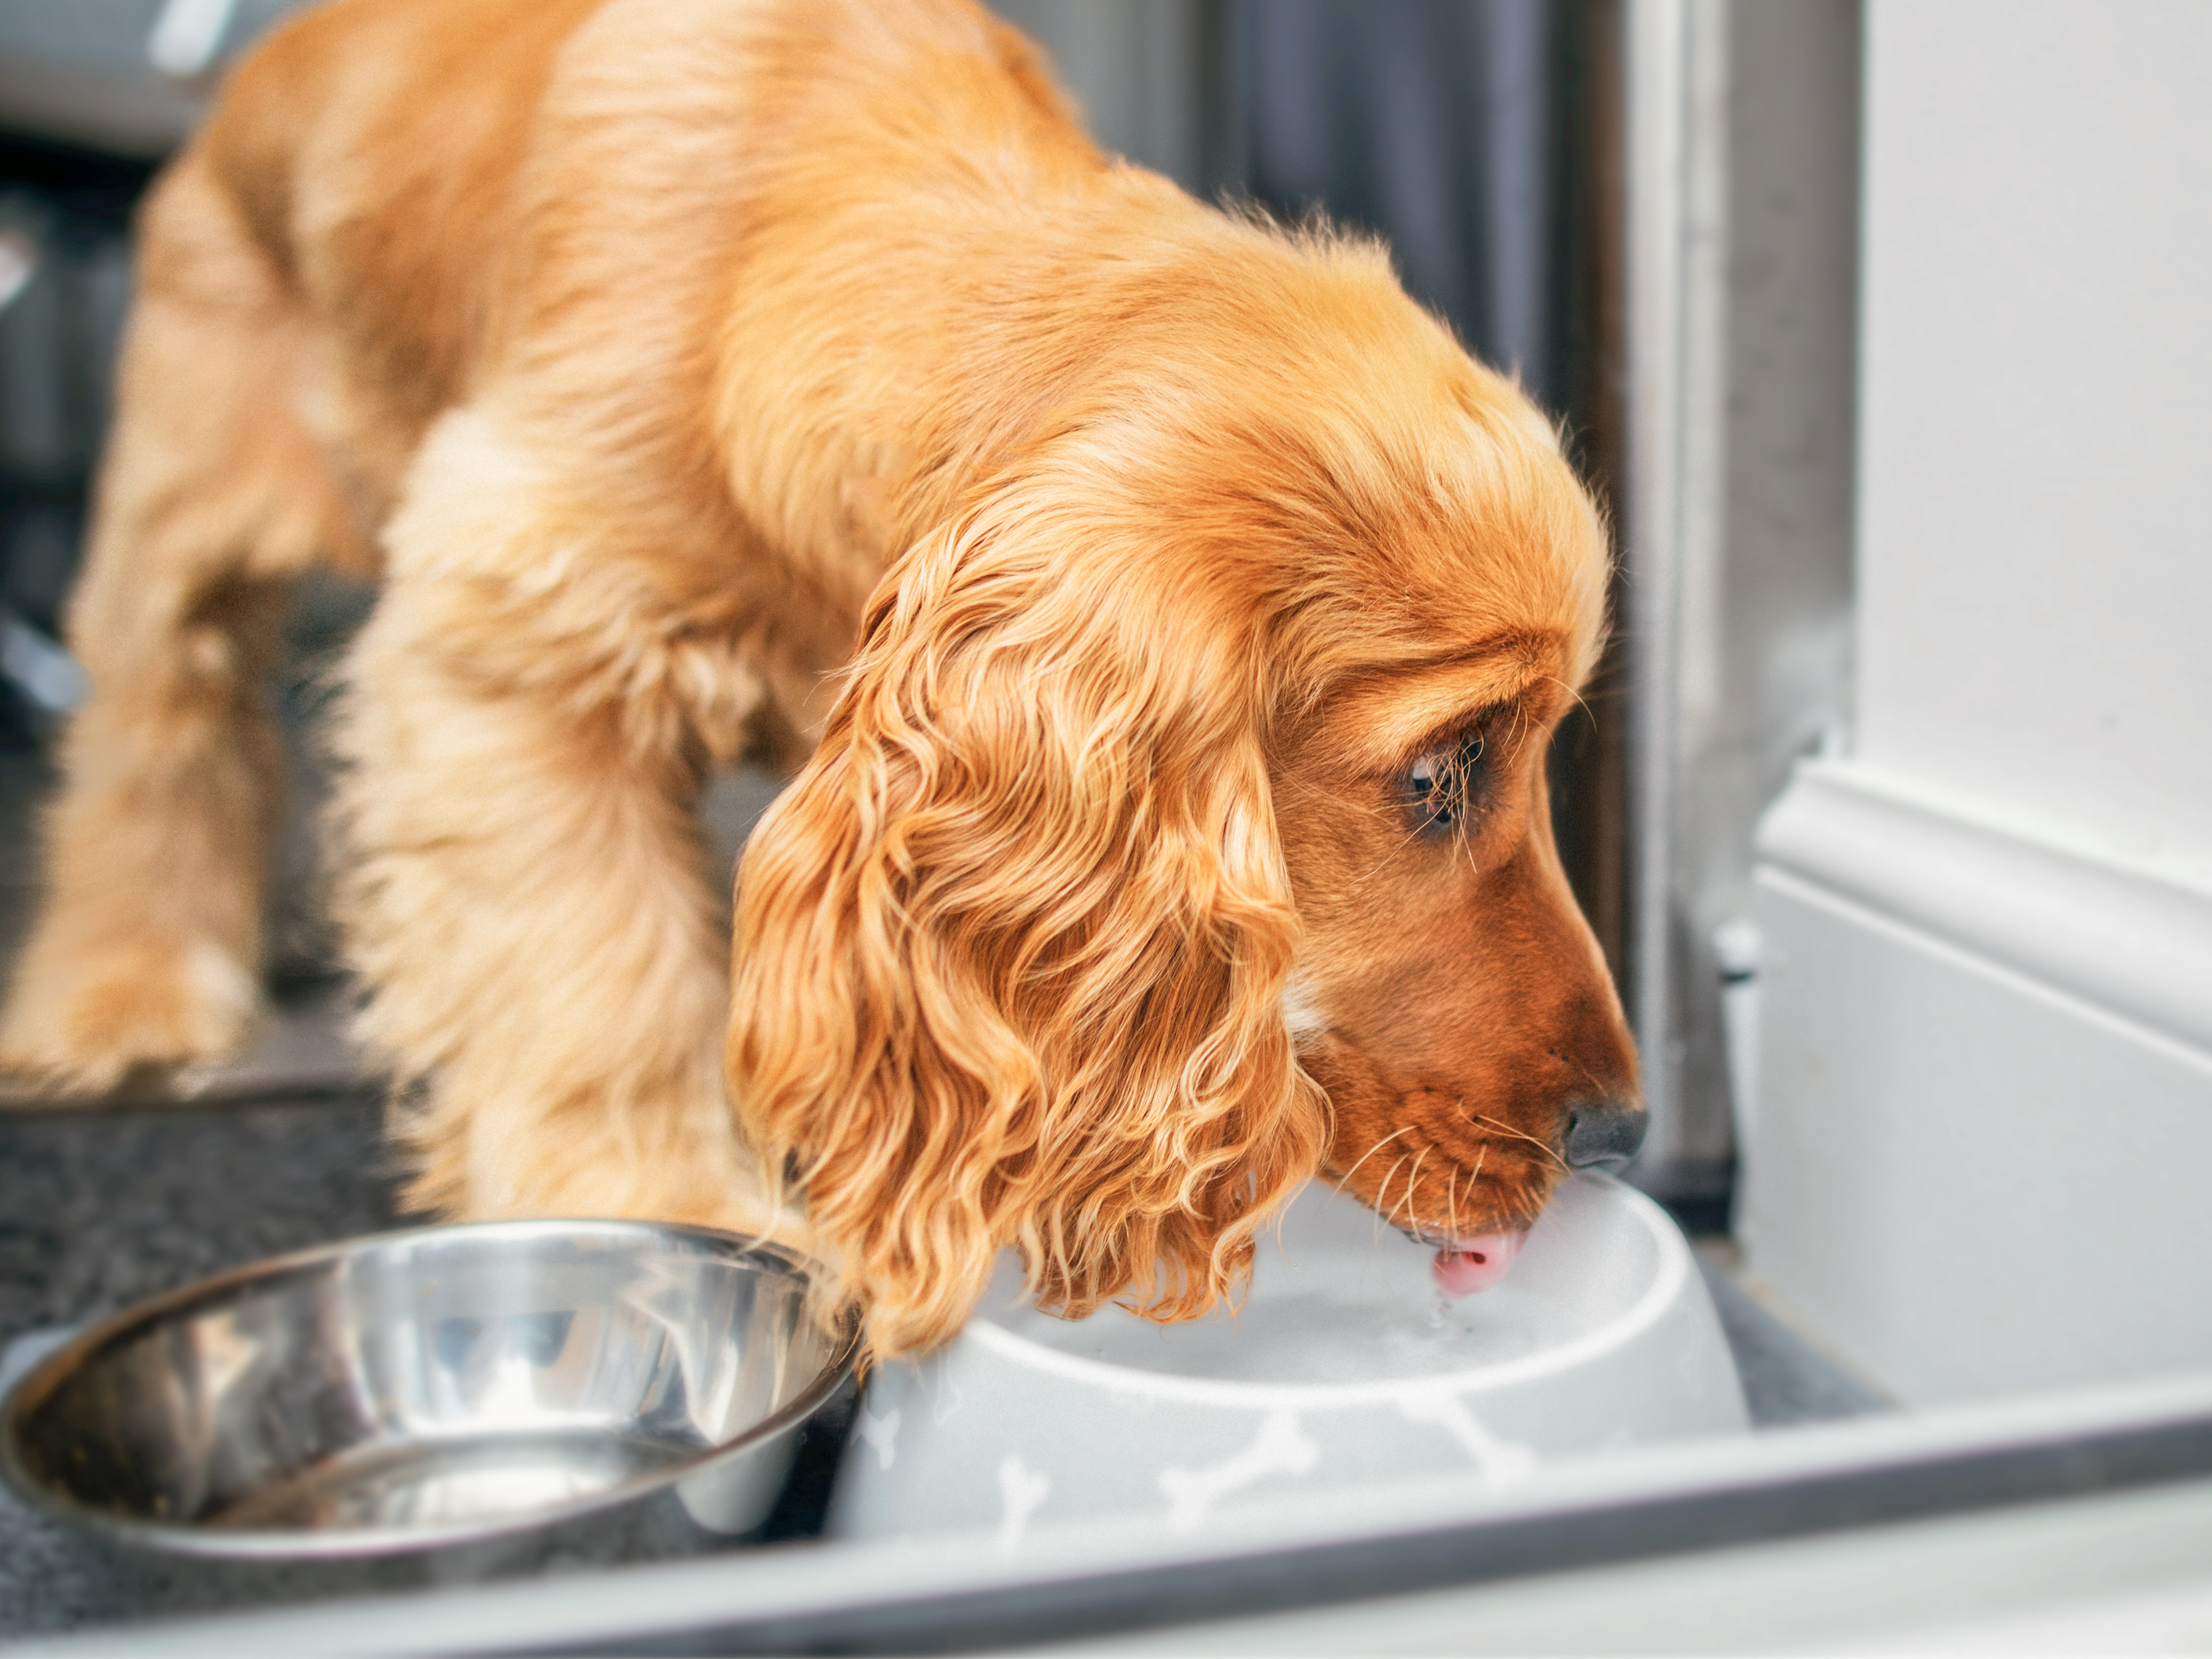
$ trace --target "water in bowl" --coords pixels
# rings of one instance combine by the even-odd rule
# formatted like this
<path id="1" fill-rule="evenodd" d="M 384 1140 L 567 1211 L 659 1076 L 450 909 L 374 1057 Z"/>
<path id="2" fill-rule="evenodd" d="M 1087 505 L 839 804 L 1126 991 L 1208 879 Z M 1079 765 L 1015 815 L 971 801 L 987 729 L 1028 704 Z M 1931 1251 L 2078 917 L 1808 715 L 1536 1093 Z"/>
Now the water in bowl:
<path id="1" fill-rule="evenodd" d="M 983 1316 L 1014 1334 L 1058 1352 L 1145 1371 L 1218 1381 L 1329 1385 L 1413 1378 L 1508 1363 L 1567 1343 L 1595 1328 L 1594 1310 L 1585 1302 L 1543 1293 L 1547 1230 L 1540 1228 L 1510 1276 L 1491 1290 L 1454 1300 L 1438 1293 L 1430 1269 L 1434 1252 L 1383 1226 L 1370 1211 L 1317 1183 L 1300 1196 L 1285 1218 L 1279 1237 L 1262 1235 L 1249 1294 L 1238 1308 L 1222 1308 L 1199 1320 L 1163 1326 L 1111 1307 L 1077 1322 L 1052 1317 L 1027 1306 L 1012 1263 L 1002 1269 Z"/>

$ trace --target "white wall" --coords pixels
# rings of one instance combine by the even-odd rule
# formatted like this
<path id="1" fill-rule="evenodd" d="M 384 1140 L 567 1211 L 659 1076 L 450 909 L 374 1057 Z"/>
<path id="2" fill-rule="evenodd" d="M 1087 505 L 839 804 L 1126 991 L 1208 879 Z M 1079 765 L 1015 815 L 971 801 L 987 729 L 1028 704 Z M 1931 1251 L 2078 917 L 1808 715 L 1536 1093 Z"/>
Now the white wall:
<path id="1" fill-rule="evenodd" d="M 1807 766 L 1764 825 L 1759 885 L 1766 939 L 1757 1118 L 1745 1152 L 1741 1222 L 1752 1268 L 1844 1352 L 1902 1397 L 1922 1401 L 2212 1364 L 2212 8 L 2190 0 L 1869 0 L 1867 28 L 1855 732 L 1850 755 Z"/>
<path id="2" fill-rule="evenodd" d="M 1865 227 L 1857 754 L 1866 763 L 2088 838 L 2118 856 L 2166 861 L 2199 880 L 2212 880 L 2212 6 L 2197 0 L 1952 0 L 1924 4 L 1878 3 L 1871 12 Z"/>

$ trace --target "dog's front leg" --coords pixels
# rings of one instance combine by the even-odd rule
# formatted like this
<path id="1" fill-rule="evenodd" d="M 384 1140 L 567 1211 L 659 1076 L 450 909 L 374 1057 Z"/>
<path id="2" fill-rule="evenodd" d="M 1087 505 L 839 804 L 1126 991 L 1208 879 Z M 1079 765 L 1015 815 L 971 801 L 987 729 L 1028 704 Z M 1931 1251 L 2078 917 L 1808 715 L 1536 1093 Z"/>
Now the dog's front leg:
<path id="1" fill-rule="evenodd" d="M 387 590 L 349 661 L 337 816 L 349 860 L 339 905 L 368 994 L 362 1035 L 393 1064 L 402 1087 L 395 1128 L 417 1162 L 410 1197 L 419 1206 L 465 1218 L 547 1214 L 641 1216 L 763 1228 L 757 1182 L 725 1103 L 718 1058 L 726 1001 L 725 906 L 711 885 L 695 813 L 699 766 L 674 679 L 655 665 L 673 630 L 647 611 L 650 593 L 583 505 L 554 501 L 552 487 L 478 416 L 450 416 L 428 442 L 388 535 Z"/>
<path id="2" fill-rule="evenodd" d="M 115 422 L 101 470 L 86 567 L 70 605 L 70 640 L 93 673 L 94 696 L 74 720 L 61 750 L 63 788 L 46 821 L 46 897 L 0 1019 L 0 1069 L 70 1094 L 99 1094 L 134 1067 L 215 1060 L 239 1046 L 258 1000 L 265 856 L 282 809 L 283 761 L 264 679 L 276 656 L 291 580 L 320 558 L 362 574 L 366 557 L 322 453 L 293 407 L 303 331 L 292 306 L 222 194 L 190 157 L 158 184 L 142 219 L 139 291 L 125 347 Z"/>

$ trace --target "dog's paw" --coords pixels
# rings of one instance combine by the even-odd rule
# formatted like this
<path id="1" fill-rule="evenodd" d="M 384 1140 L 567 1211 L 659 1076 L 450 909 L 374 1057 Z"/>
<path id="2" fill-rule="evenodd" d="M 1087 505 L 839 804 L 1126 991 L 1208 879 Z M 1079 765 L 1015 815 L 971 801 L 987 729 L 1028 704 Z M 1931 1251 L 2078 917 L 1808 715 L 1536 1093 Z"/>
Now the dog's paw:
<path id="1" fill-rule="evenodd" d="M 197 941 L 167 947 L 143 942 L 57 960 L 58 952 L 33 950 L 20 968 L 14 995 L 0 1027 L 0 1073 L 35 1097 L 81 1097 L 108 1094 L 132 1071 L 146 1067 L 166 1069 L 225 1059 L 241 1046 L 258 1002 L 255 979 L 228 952 L 210 942 Z"/>

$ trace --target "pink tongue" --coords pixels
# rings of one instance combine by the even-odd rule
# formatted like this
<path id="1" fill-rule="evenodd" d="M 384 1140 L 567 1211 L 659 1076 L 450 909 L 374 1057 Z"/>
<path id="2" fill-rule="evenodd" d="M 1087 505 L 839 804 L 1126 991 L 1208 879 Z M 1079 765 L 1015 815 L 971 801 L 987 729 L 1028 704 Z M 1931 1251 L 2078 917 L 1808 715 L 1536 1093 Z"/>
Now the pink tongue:
<path id="1" fill-rule="evenodd" d="M 1451 1246 L 1437 1250 L 1432 1269 L 1437 1285 L 1447 1296 L 1463 1296 L 1491 1288 L 1507 1273 L 1522 1248 L 1526 1234 L 1509 1231 L 1455 1241 Z"/>

